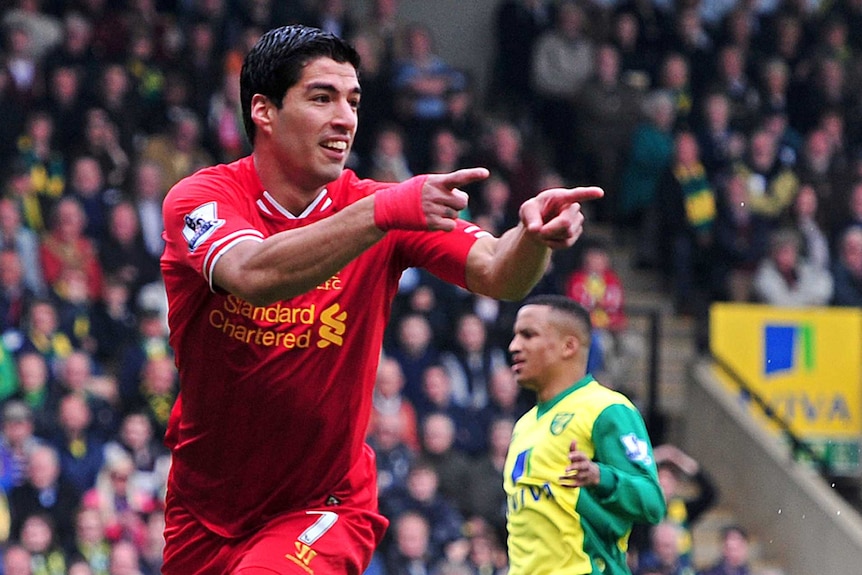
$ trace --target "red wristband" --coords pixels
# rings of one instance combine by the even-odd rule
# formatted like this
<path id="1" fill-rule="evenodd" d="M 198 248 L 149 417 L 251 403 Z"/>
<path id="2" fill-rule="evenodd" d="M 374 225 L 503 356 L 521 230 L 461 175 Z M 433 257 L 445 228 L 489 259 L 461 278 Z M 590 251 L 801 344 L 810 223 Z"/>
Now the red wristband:
<path id="1" fill-rule="evenodd" d="M 422 189 L 427 176 L 417 176 L 391 187 L 378 190 L 374 195 L 374 223 L 380 230 L 387 231 L 392 229 L 413 230 L 427 230 L 427 221 L 422 205 Z"/>

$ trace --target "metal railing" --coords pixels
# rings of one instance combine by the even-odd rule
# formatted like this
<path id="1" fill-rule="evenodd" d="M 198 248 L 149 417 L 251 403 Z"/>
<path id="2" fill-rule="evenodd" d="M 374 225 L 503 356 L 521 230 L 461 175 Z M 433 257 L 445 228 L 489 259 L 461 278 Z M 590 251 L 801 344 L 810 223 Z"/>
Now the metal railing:
<path id="1" fill-rule="evenodd" d="M 723 371 L 733 382 L 746 399 L 750 400 L 780 431 L 789 443 L 792 457 L 797 461 L 804 459 L 810 461 L 821 476 L 827 480 L 832 479 L 829 463 L 807 443 L 800 438 L 791 428 L 788 422 L 776 412 L 774 408 L 758 393 L 747 382 L 737 371 L 732 368 L 728 362 L 719 356 L 711 354 L 711 359 L 715 365 Z"/>

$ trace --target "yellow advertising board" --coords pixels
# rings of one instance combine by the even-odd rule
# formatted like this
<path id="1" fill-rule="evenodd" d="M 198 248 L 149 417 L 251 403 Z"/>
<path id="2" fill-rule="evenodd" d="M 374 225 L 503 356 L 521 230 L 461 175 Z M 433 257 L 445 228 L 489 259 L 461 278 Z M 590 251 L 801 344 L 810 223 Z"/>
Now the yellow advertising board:
<path id="1" fill-rule="evenodd" d="M 782 308 L 760 305 L 719 303 L 712 306 L 710 314 L 710 345 L 712 353 L 726 363 L 747 382 L 753 392 L 761 396 L 802 440 L 815 442 L 830 441 L 859 443 L 862 433 L 862 311 L 854 308 Z"/>

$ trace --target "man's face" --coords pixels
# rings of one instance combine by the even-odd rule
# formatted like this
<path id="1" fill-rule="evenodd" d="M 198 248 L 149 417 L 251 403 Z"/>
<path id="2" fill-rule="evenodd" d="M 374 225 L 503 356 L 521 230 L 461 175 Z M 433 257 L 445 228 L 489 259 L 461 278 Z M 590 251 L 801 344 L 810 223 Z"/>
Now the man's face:
<path id="1" fill-rule="evenodd" d="M 339 63 L 324 57 L 312 61 L 306 65 L 298 83 L 290 88 L 285 95 L 280 110 L 273 107 L 268 111 L 271 124 L 258 130 L 270 129 L 274 145 L 274 152 L 283 173 L 303 190 L 316 190 L 339 177 L 347 159 L 357 126 L 357 112 L 360 96 L 360 87 L 355 68 L 350 63 Z"/>
<path id="2" fill-rule="evenodd" d="M 518 383 L 527 389 L 538 390 L 563 358 L 563 339 L 559 331 L 550 321 L 550 309 L 546 306 L 528 305 L 521 308 L 517 315 L 514 327 L 514 336 L 509 346 L 509 350 L 512 356 L 512 370 Z"/>

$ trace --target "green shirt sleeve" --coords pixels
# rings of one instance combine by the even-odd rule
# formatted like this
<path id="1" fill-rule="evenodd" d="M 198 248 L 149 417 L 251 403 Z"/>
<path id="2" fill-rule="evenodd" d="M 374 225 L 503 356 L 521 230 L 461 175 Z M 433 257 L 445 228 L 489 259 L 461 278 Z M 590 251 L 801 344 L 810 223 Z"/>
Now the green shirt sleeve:
<path id="1" fill-rule="evenodd" d="M 636 410 L 626 404 L 614 404 L 605 409 L 595 421 L 592 434 L 595 447 L 594 461 L 598 464 L 600 471 L 600 483 L 590 489 L 597 502 L 608 511 L 629 521 L 656 524 L 664 517 L 666 511 L 664 498 L 658 479 L 650 441 L 642 418 Z"/>

